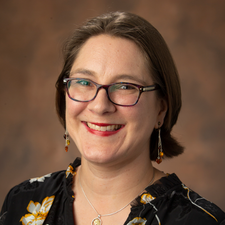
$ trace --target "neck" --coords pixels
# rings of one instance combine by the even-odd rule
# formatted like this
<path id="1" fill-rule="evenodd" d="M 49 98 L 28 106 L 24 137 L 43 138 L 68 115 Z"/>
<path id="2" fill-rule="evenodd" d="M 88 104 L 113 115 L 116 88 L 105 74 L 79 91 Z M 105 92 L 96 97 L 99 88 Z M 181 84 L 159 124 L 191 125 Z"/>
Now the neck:
<path id="1" fill-rule="evenodd" d="M 130 202 L 138 196 L 150 182 L 153 176 L 154 169 L 152 166 L 150 159 L 145 160 L 137 158 L 124 166 L 117 165 L 111 166 L 102 165 L 91 163 L 83 158 L 82 159 L 82 165 L 78 170 L 78 176 L 76 176 L 75 193 L 78 193 L 82 195 L 78 178 L 88 198 L 100 214 L 106 214 L 117 210 L 125 205 Z M 110 205 L 111 209 L 105 206 Z"/>

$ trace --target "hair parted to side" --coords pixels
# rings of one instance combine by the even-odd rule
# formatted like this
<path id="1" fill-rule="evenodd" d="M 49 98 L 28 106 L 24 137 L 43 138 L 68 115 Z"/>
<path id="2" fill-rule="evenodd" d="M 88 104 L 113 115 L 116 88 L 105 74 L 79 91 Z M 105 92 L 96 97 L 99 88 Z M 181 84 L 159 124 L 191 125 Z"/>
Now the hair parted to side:
<path id="1" fill-rule="evenodd" d="M 125 12 L 112 12 L 94 18 L 89 20 L 82 26 L 76 29 L 72 35 L 65 44 L 63 49 L 64 61 L 64 65 L 56 83 L 56 109 L 61 123 L 65 128 L 65 88 L 63 83 L 63 79 L 70 76 L 69 75 L 73 64 L 79 52 L 85 42 L 90 38 L 101 34 L 105 34 L 117 37 L 125 38 L 131 40 L 137 44 L 144 55 L 148 64 L 151 76 L 155 84 L 159 85 L 160 89 L 157 91 L 159 98 L 162 98 L 166 100 L 168 107 L 167 113 L 165 117 L 164 122 L 161 128 L 161 137 L 163 145 L 163 149 L 165 157 L 171 157 L 179 155 L 183 152 L 183 148 L 171 135 L 172 128 L 176 122 L 181 108 L 181 92 L 179 79 L 177 70 L 172 57 L 166 43 L 160 33 L 146 20 L 134 14 Z M 158 154 L 157 145 L 158 138 L 157 135 L 157 130 L 154 130 L 150 139 L 150 156 L 151 160 L 155 160 Z"/>

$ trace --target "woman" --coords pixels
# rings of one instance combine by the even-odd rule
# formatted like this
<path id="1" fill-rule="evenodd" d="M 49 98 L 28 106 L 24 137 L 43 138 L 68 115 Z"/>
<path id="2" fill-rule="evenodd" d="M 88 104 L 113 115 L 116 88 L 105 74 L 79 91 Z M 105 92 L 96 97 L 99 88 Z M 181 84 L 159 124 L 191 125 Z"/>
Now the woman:
<path id="1" fill-rule="evenodd" d="M 204 199 L 184 185 L 175 174 L 165 174 L 152 166 L 152 161 L 162 162 L 163 157 L 173 157 L 182 153 L 183 149 L 173 138 L 170 133 L 177 119 L 181 106 L 181 96 L 178 75 L 171 55 L 163 39 L 156 29 L 145 20 L 133 14 L 121 12 L 114 12 L 92 19 L 76 30 L 65 46 L 64 53 L 64 66 L 56 84 L 57 91 L 56 100 L 57 111 L 61 122 L 65 128 L 65 149 L 68 150 L 70 138 L 74 141 L 81 154 L 81 159 L 76 159 L 66 170 L 31 179 L 13 188 L 7 196 L 2 209 L 0 220 L 2 224 L 71 224 L 83 225 L 90 224 L 96 225 L 103 224 L 174 224 L 225 224 L 225 215 L 218 207 Z"/>

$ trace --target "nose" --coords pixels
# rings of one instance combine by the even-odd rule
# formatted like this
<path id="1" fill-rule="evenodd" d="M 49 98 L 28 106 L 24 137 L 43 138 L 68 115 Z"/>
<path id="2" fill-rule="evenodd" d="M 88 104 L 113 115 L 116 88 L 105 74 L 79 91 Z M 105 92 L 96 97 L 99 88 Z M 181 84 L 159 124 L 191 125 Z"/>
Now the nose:
<path id="1" fill-rule="evenodd" d="M 88 103 L 88 109 L 94 113 L 99 114 L 111 113 L 115 112 L 116 108 L 116 107 L 108 98 L 107 92 L 105 88 L 101 88 L 98 92 L 97 95 L 94 100 L 93 100 Z"/>

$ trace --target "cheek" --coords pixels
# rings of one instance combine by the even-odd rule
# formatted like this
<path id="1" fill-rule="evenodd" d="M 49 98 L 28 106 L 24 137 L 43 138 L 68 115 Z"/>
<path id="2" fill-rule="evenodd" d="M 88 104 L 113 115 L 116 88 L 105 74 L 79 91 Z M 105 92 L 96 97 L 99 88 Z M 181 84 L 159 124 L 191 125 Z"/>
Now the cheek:
<path id="1" fill-rule="evenodd" d="M 142 133 L 142 135 L 147 134 L 145 135 L 150 136 L 155 126 L 155 124 L 157 120 L 157 115 L 158 115 L 156 106 L 155 105 L 153 100 L 152 103 L 153 104 L 145 104 L 149 101 L 145 101 L 145 103 L 140 102 L 140 104 L 137 104 L 135 108 L 132 110 L 127 109 L 127 118 L 130 118 L 130 121 L 132 121 L 134 126 L 133 129 L 134 129 L 138 132 Z"/>
<path id="2" fill-rule="evenodd" d="M 77 102 L 72 100 L 67 96 L 66 99 L 66 121 L 68 120 L 70 121 L 72 119 L 76 119 L 76 118 L 80 113 L 84 111 L 86 107 L 86 103 Z"/>

